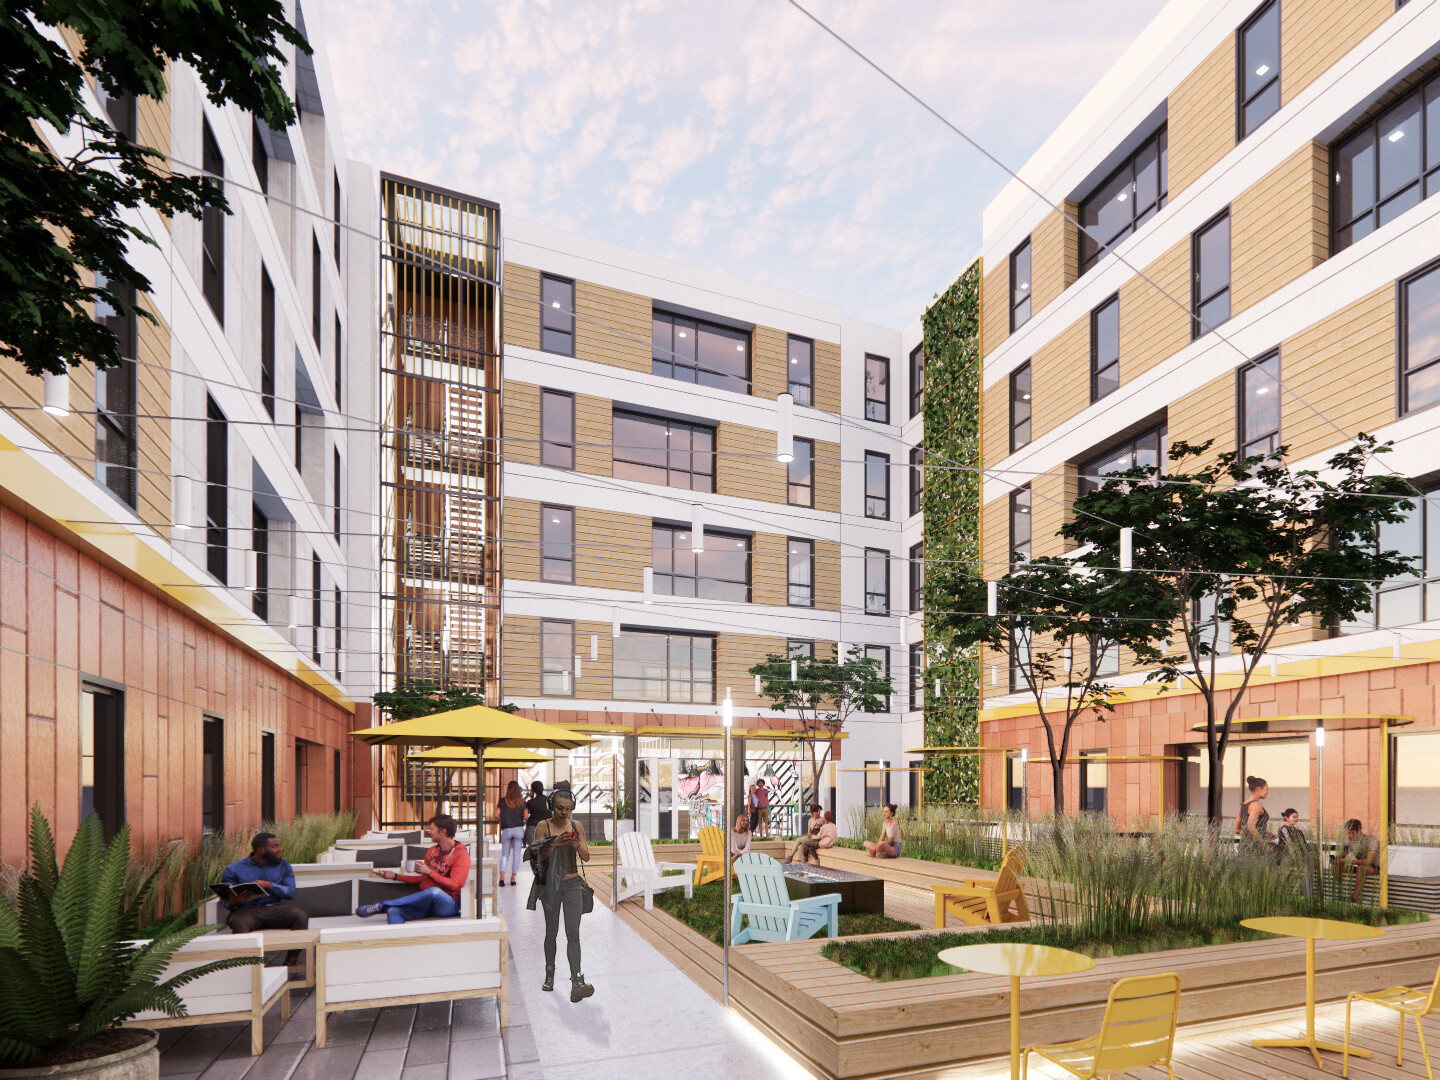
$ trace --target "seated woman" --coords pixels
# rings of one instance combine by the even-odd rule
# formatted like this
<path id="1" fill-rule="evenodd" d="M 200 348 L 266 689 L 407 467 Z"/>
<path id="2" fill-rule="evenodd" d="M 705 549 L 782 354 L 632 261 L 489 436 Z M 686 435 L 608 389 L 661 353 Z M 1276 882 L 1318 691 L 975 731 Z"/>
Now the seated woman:
<path id="1" fill-rule="evenodd" d="M 802 856 L 802 861 L 808 861 L 818 843 L 819 830 L 824 823 L 821 807 L 817 804 L 811 804 L 811 816 L 807 824 L 807 835 L 799 838 L 793 844 L 789 853 L 783 862 L 790 863 L 798 856 Z"/>
<path id="2" fill-rule="evenodd" d="M 883 820 L 880 840 L 876 842 L 864 841 L 864 846 L 870 856 L 877 858 L 899 858 L 902 846 L 899 826 L 895 818 L 896 804 L 885 804 L 883 808 Z"/>
<path id="3" fill-rule="evenodd" d="M 420 890 L 413 895 L 361 906 L 355 914 L 366 918 L 384 912 L 390 925 L 428 917 L 452 917 L 459 914 L 461 905 L 461 891 L 467 883 L 471 862 L 468 848 L 455 840 L 457 825 L 453 817 L 439 813 L 426 824 L 433 845 L 427 851 L 423 861 L 424 869 L 418 874 L 403 874 L 390 870 L 374 871 L 379 876 L 420 886 Z"/>
<path id="4" fill-rule="evenodd" d="M 731 856 L 732 863 L 736 858 L 749 853 L 752 835 L 751 826 L 751 816 L 746 813 L 739 813 L 737 817 L 730 836 Z"/>

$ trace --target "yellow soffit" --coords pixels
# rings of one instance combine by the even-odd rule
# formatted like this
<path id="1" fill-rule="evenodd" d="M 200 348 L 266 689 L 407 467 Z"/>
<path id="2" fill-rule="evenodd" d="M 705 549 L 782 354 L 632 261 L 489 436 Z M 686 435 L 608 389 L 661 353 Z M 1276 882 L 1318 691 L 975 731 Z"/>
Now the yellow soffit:
<path id="1" fill-rule="evenodd" d="M 1364 650 L 1279 662 L 1277 675 L 1271 677 L 1268 663 L 1262 658 L 1261 668 L 1251 676 L 1250 686 L 1261 686 L 1421 664 L 1440 661 L 1440 638 L 1421 641 L 1408 641 L 1403 644 L 1401 658 L 1396 659 L 1390 647 Z M 978 718 L 981 723 L 998 721 L 1002 719 L 1034 715 L 1036 711 L 1033 702 L 979 710 Z M 1113 695 L 1114 703 L 1154 700 L 1162 695 L 1162 688 L 1157 683 L 1118 688 Z M 1216 677 L 1217 689 L 1223 693 L 1238 686 L 1243 678 L 1240 672 L 1223 672 Z M 1164 692 L 1170 695 L 1192 694 L 1197 692 L 1187 684 L 1172 684 Z M 1058 702 L 1058 697 L 1049 700 Z"/>
<path id="2" fill-rule="evenodd" d="M 145 526 L 121 519 L 119 502 L 111 510 L 108 499 L 90 499 L 64 476 L 58 476 L 25 449 L 0 435 L 0 486 L 174 600 L 178 605 L 215 626 L 350 713 L 355 713 L 355 702 L 278 633 L 243 610 L 207 574 L 182 557 L 176 562 L 167 556 L 168 545 Z"/>

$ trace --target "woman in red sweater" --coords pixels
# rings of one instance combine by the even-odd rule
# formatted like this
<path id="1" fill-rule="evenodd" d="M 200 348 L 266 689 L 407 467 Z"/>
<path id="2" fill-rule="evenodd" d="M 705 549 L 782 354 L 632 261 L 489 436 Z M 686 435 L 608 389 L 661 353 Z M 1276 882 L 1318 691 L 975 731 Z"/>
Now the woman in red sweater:
<path id="1" fill-rule="evenodd" d="M 388 870 L 375 870 L 379 876 L 420 886 L 420 891 L 410 896 L 362 906 L 355 911 L 358 916 L 367 917 L 384 912 L 390 924 L 399 924 L 411 920 L 429 917 L 452 917 L 459 914 L 461 891 L 466 884 L 471 864 L 468 848 L 455 840 L 457 825 L 452 816 L 441 814 L 434 817 L 426 824 L 433 846 L 428 849 L 424 858 L 424 871 L 411 875 Z"/>

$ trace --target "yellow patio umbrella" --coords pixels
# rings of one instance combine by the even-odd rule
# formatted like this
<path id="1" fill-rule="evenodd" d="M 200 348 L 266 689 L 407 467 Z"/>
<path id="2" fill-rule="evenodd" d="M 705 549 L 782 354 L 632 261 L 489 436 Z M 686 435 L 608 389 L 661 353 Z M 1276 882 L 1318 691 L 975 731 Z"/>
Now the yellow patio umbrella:
<path id="1" fill-rule="evenodd" d="M 441 765 L 453 768 L 476 768 L 476 757 L 455 747 L 441 746 L 408 755 L 409 759 L 427 764 Z M 531 765 L 552 762 L 554 758 L 530 750 L 514 748 L 497 750 L 486 757 L 486 768 L 503 768 L 526 767 Z"/>

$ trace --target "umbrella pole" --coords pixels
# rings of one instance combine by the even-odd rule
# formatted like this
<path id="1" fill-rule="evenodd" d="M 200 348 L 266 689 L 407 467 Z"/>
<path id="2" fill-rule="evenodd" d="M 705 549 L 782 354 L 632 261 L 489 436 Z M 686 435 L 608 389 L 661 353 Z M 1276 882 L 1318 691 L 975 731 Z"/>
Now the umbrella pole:
<path id="1" fill-rule="evenodd" d="M 483 815 L 481 807 L 484 784 L 484 748 L 481 740 L 476 740 L 475 749 L 477 764 L 477 784 L 475 797 L 478 863 L 476 883 L 477 895 L 475 906 L 476 918 L 484 918 L 483 902 L 485 897 L 483 886 L 484 865 L 486 854 L 486 840 L 483 829 Z"/>

